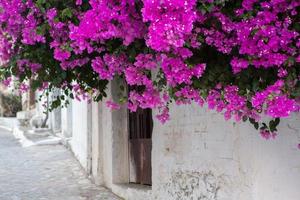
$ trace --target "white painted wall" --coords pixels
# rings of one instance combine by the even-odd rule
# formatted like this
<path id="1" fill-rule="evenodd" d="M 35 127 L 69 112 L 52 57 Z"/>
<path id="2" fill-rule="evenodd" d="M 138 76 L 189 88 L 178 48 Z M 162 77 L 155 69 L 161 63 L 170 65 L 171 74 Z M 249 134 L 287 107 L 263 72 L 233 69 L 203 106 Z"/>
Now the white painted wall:
<path id="1" fill-rule="evenodd" d="M 102 108 L 101 110 L 102 103 L 93 102 L 92 105 L 92 134 L 91 132 L 92 138 L 91 137 L 92 143 L 92 147 L 91 151 L 92 155 L 92 166 L 91 173 L 93 180 L 97 185 L 101 185 L 104 183 L 103 172 L 103 158 L 103 142 L 102 125 L 101 121 L 102 117 Z"/>
<path id="2" fill-rule="evenodd" d="M 85 101 L 80 102 L 75 100 L 73 101 L 72 102 L 72 137 L 70 141 L 70 145 L 73 152 L 76 157 L 79 161 L 83 167 L 84 169 L 88 170 L 89 166 L 88 167 L 89 151 L 88 139 L 89 127 L 90 111 L 89 107 L 90 105 Z"/>
<path id="3" fill-rule="evenodd" d="M 62 121 L 61 117 L 62 117 L 61 111 L 61 107 L 58 107 L 49 113 L 50 122 L 51 124 L 51 128 L 54 134 L 60 134 L 62 130 Z M 50 103 L 55 100 L 57 99 L 58 98 L 56 97 L 61 95 L 61 90 L 57 88 L 50 93 L 49 97 Z"/>
<path id="4" fill-rule="evenodd" d="M 101 167 L 103 182 L 107 187 L 112 188 L 114 184 L 124 183 L 128 183 L 129 179 L 128 149 L 127 117 L 127 109 L 125 108 L 116 111 L 112 111 L 106 106 L 105 101 L 110 100 L 118 100 L 117 93 L 111 91 L 117 91 L 119 86 L 118 84 L 113 82 L 108 85 L 107 98 L 100 104 L 99 119 L 93 119 L 93 122 L 97 123 L 101 123 L 100 129 L 99 131 L 101 143 L 102 148 L 100 149 L 101 153 L 101 157 L 99 160 Z"/>
<path id="5" fill-rule="evenodd" d="M 90 170 L 97 182 L 111 188 L 114 192 L 128 200 L 199 200 L 300 200 L 300 150 L 297 149 L 297 145 L 300 141 L 300 130 L 299 115 L 281 122 L 277 139 L 267 141 L 261 138 L 256 130 L 249 123 L 240 123 L 226 122 L 222 115 L 194 105 L 184 106 L 171 106 L 171 120 L 163 125 L 154 118 L 152 161 L 153 184 L 152 188 L 138 187 L 128 184 L 128 152 L 127 113 L 126 109 L 111 112 L 104 103 L 94 104 L 90 107 L 87 103 L 74 101 L 72 109 L 72 131 L 71 148 L 85 169 Z M 108 99 L 118 98 L 111 95 L 111 91 L 116 91 L 116 85 L 110 83 L 108 91 Z M 93 115 L 92 126 L 91 145 L 88 136 L 90 118 Z M 91 169 L 89 169 L 89 150 L 93 151 L 91 155 L 92 163 Z"/>
<path id="6" fill-rule="evenodd" d="M 62 133 L 63 137 L 68 138 L 70 138 L 72 135 L 72 101 L 70 101 L 70 105 L 69 103 L 68 107 L 61 108 L 61 125 Z"/>
<path id="7" fill-rule="evenodd" d="M 35 98 L 37 102 L 36 104 L 35 113 L 37 115 L 39 115 L 43 117 L 44 120 L 47 116 L 46 115 L 46 109 L 44 105 L 47 105 L 47 98 L 45 94 L 44 96 L 42 91 L 37 91 L 35 94 Z M 48 113 L 48 118 L 46 124 L 49 128 L 53 128 L 51 126 L 52 124 L 51 119 L 52 121 L 51 117 L 51 113 Z M 41 101 L 39 101 L 40 96 L 42 96 Z"/>
<path id="8" fill-rule="evenodd" d="M 253 127 L 246 123 L 236 124 L 229 122 L 225 122 L 222 115 L 202 109 L 195 105 L 171 108 L 171 115 L 172 119 L 163 126 L 155 119 L 153 138 L 153 184 L 152 188 L 153 192 L 153 199 L 174 200 L 192 200 L 196 199 L 217 200 L 298 200 L 300 196 L 300 151 L 296 147 L 300 140 L 300 124 L 296 116 L 292 119 L 286 120 L 280 125 L 279 134 L 277 140 L 266 141 L 261 138 Z"/>

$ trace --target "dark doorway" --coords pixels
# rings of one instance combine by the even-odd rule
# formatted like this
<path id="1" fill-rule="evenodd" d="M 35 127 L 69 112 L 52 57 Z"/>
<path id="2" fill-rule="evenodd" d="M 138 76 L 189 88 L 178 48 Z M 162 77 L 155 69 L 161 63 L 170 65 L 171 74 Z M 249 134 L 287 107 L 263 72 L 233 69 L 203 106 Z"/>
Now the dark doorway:
<path id="1" fill-rule="evenodd" d="M 152 169 L 151 165 L 152 135 L 153 126 L 152 113 L 152 109 L 139 109 L 135 112 L 129 112 L 129 136 L 130 168 L 130 182 L 133 183 L 147 185 L 152 185 Z"/>

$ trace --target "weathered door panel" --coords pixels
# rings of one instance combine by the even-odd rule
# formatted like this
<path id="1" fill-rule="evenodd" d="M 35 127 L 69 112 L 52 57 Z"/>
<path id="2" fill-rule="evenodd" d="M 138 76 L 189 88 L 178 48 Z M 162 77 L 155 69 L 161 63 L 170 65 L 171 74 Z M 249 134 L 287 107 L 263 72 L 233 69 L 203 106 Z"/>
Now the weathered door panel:
<path id="1" fill-rule="evenodd" d="M 152 139 L 151 141 L 153 125 L 152 118 L 152 111 L 149 109 L 144 110 L 140 109 L 135 113 L 129 113 L 129 141 L 130 163 L 130 182 L 140 184 L 151 185 L 152 181 L 151 180 L 152 174 L 151 161 Z"/>

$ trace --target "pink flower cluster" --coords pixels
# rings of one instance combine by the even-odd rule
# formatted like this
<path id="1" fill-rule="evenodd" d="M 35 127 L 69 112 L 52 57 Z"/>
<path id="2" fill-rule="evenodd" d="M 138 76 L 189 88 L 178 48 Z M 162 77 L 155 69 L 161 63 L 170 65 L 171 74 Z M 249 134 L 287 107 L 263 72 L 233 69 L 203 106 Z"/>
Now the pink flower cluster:
<path id="1" fill-rule="evenodd" d="M 216 1 L 172 0 L 89 0 L 90 9 L 86 11 L 85 1 L 77 0 L 73 2 L 66 8 L 46 6 L 42 10 L 36 1 L 2 0 L 0 4 L 0 64 L 7 68 L 13 56 L 18 59 L 15 65 L 19 74 L 29 71 L 36 76 L 40 69 L 44 68 L 43 63 L 23 57 L 27 48 L 40 45 L 48 49 L 56 64 L 76 78 L 69 83 L 76 98 L 91 100 L 90 93 L 94 93 L 98 88 L 91 81 L 106 82 L 123 77 L 129 89 L 127 102 L 123 102 L 133 112 L 140 108 L 157 108 L 160 112 L 156 117 L 164 123 L 170 118 L 168 104 L 174 99 L 177 105 L 196 103 L 202 107 L 206 102 L 209 108 L 223 113 L 226 120 L 233 118 L 237 121 L 250 119 L 258 123 L 262 113 L 274 118 L 286 117 L 300 110 L 298 96 L 292 92 L 300 82 L 298 66 L 300 62 L 300 35 L 295 24 L 299 22 L 299 0 L 242 0 L 241 7 L 235 6 L 230 13 L 224 9 L 229 3 L 220 4 Z M 257 81 L 260 87 L 254 87 L 254 84 L 241 87 L 241 77 L 243 73 L 253 69 L 275 77 L 265 79 L 261 76 Z M 264 138 L 268 139 L 276 136 L 270 130 L 263 128 L 261 134 Z M 120 102 L 107 101 L 107 106 L 114 110 L 120 108 Z M 223 80 L 223 75 L 216 68 L 228 69 L 230 80 Z M 207 49 L 212 49 L 214 53 L 220 55 L 210 60 Z M 86 91 L 85 84 L 94 87 L 91 91 Z M 68 18 L 62 18 L 63 12 L 70 12 Z M 27 87 L 21 84 L 21 90 L 25 91 Z M 81 80 L 85 72 L 90 74 Z M 72 84 L 77 78 L 80 84 Z"/>
<path id="2" fill-rule="evenodd" d="M 98 42 L 102 43 L 110 39 L 119 38 L 123 40 L 124 45 L 128 45 L 134 40 L 138 38 L 142 38 L 145 33 L 145 26 L 141 19 L 141 15 L 137 12 L 135 8 L 135 4 L 133 0 L 122 0 L 118 1 L 104 0 L 90 0 L 90 2 L 92 9 L 86 12 L 82 18 L 79 26 L 71 26 L 70 37 L 73 41 L 74 46 L 78 45 L 79 51 L 87 50 L 90 52 L 94 50 L 90 42 Z"/>
<path id="3" fill-rule="evenodd" d="M 193 101 L 197 103 L 198 105 L 203 106 L 204 102 L 204 100 L 201 96 L 199 92 L 200 91 L 198 91 L 194 89 L 189 86 L 187 86 L 183 88 L 175 93 L 176 98 L 176 104 L 178 105 L 185 104 L 189 104 Z"/>
<path id="4" fill-rule="evenodd" d="M 22 41 L 24 44 L 33 45 L 39 42 L 45 43 L 45 38 L 44 36 L 37 33 L 37 24 L 38 26 L 37 20 L 35 16 L 39 14 L 36 12 L 31 12 L 27 17 L 24 22 L 25 26 L 23 29 L 22 33 L 22 37 L 23 37 Z"/>
<path id="5" fill-rule="evenodd" d="M 196 0 L 168 0 L 164 1 L 158 0 L 143 0 L 144 6 L 142 11 L 143 15 L 143 20 L 146 22 L 150 22 L 149 31 L 146 41 L 149 46 L 155 50 L 160 51 L 170 51 L 170 50 L 182 47 L 185 43 L 186 38 L 190 35 L 193 29 L 193 24 L 196 20 L 197 16 L 195 7 L 196 3 Z"/>
<path id="6" fill-rule="evenodd" d="M 266 89 L 264 91 L 258 92 L 252 97 L 252 103 L 253 107 L 259 110 L 263 109 L 264 105 L 266 106 L 266 114 L 274 118 L 281 117 L 288 117 L 291 113 L 299 110 L 299 103 L 298 103 L 293 99 L 288 98 L 286 94 L 283 93 L 284 83 L 282 80 L 278 80 L 277 82 L 270 86 Z"/>
<path id="7" fill-rule="evenodd" d="M 21 59 L 23 60 L 18 60 L 17 63 L 17 67 L 18 65 L 19 72 L 23 72 L 27 69 L 28 69 L 33 72 L 37 72 L 40 68 L 41 70 L 42 65 L 38 63 L 32 63 L 30 60 L 26 59 Z"/>
<path id="8" fill-rule="evenodd" d="M 5 36 L 6 34 L 10 34 L 10 40 L 13 44 L 17 38 L 21 37 L 22 43 L 29 45 L 33 45 L 38 42 L 45 42 L 45 37 L 37 33 L 37 26 L 39 25 L 38 18 L 41 14 L 35 5 L 32 0 L 26 1 L 26 4 L 21 0 L 14 0 L 10 1 L 4 0 L 0 2 L 0 24 L 6 24 L 6 26 L 2 26 L 0 30 L 0 35 Z M 25 16 L 21 14 L 26 12 L 26 10 L 30 10 Z"/>
<path id="9" fill-rule="evenodd" d="M 271 139 L 275 139 L 277 135 L 278 134 L 274 132 L 270 132 L 269 130 L 261 130 L 260 133 L 261 137 L 267 140 Z"/>
<path id="10" fill-rule="evenodd" d="M 161 67 L 165 75 L 165 77 L 170 86 L 175 86 L 184 83 L 190 85 L 192 82 L 192 77 L 195 77 L 200 78 L 203 74 L 206 67 L 206 65 L 204 64 L 199 64 L 191 68 L 186 64 L 183 62 L 185 61 L 180 58 L 176 58 L 164 57 L 162 59 Z"/>
<path id="11" fill-rule="evenodd" d="M 92 61 L 92 66 L 93 70 L 99 74 L 99 76 L 101 79 L 112 80 L 115 75 L 120 74 L 123 72 L 125 66 L 128 62 L 125 56 L 123 55 L 116 56 L 114 55 L 105 54 L 103 57 L 103 60 L 101 57 L 97 57 L 93 60 Z"/>
<path id="12" fill-rule="evenodd" d="M 233 71 L 236 73 L 245 68 L 248 60 L 248 66 L 251 65 L 258 68 L 280 67 L 286 62 L 289 57 L 293 57 L 299 53 L 296 43 L 299 41 L 299 34 L 297 31 L 290 29 L 292 19 L 297 13 L 296 9 L 300 4 L 300 2 L 295 0 L 289 1 L 263 1 L 261 2 L 249 0 L 244 0 L 242 9 L 238 10 L 237 14 L 241 15 L 246 12 L 250 12 L 254 9 L 253 7 L 254 3 L 258 3 L 260 6 L 260 10 L 254 17 L 244 17 L 242 21 L 238 23 L 235 23 L 236 40 L 239 47 L 239 54 L 245 56 L 246 60 L 242 59 L 236 60 L 232 62 Z M 279 16 L 284 13 L 283 17 Z"/>
<path id="13" fill-rule="evenodd" d="M 211 90 L 206 100 L 208 104 L 209 109 L 214 109 L 218 112 L 220 112 L 224 111 L 224 116 L 227 121 L 233 117 L 234 117 L 235 121 L 239 121 L 245 116 L 250 117 L 258 121 L 259 117 L 255 111 L 251 111 L 246 105 L 247 99 L 239 94 L 239 88 L 236 86 L 226 86 L 224 89 L 224 93 L 221 92 L 222 87 L 219 85 L 213 90 Z"/>

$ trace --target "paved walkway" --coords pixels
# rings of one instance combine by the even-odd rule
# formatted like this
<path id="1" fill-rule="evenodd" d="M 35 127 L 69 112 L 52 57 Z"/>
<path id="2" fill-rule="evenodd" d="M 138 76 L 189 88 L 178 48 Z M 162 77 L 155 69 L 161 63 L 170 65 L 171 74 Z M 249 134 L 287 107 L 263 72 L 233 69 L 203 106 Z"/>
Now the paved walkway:
<path id="1" fill-rule="evenodd" d="M 120 200 L 105 188 L 104 188 L 93 185 L 85 176 L 78 163 L 72 156 L 72 154 L 61 145 L 43 146 L 35 146 L 23 148 L 21 146 L 11 133 L 0 129 L 0 200 Z"/>

